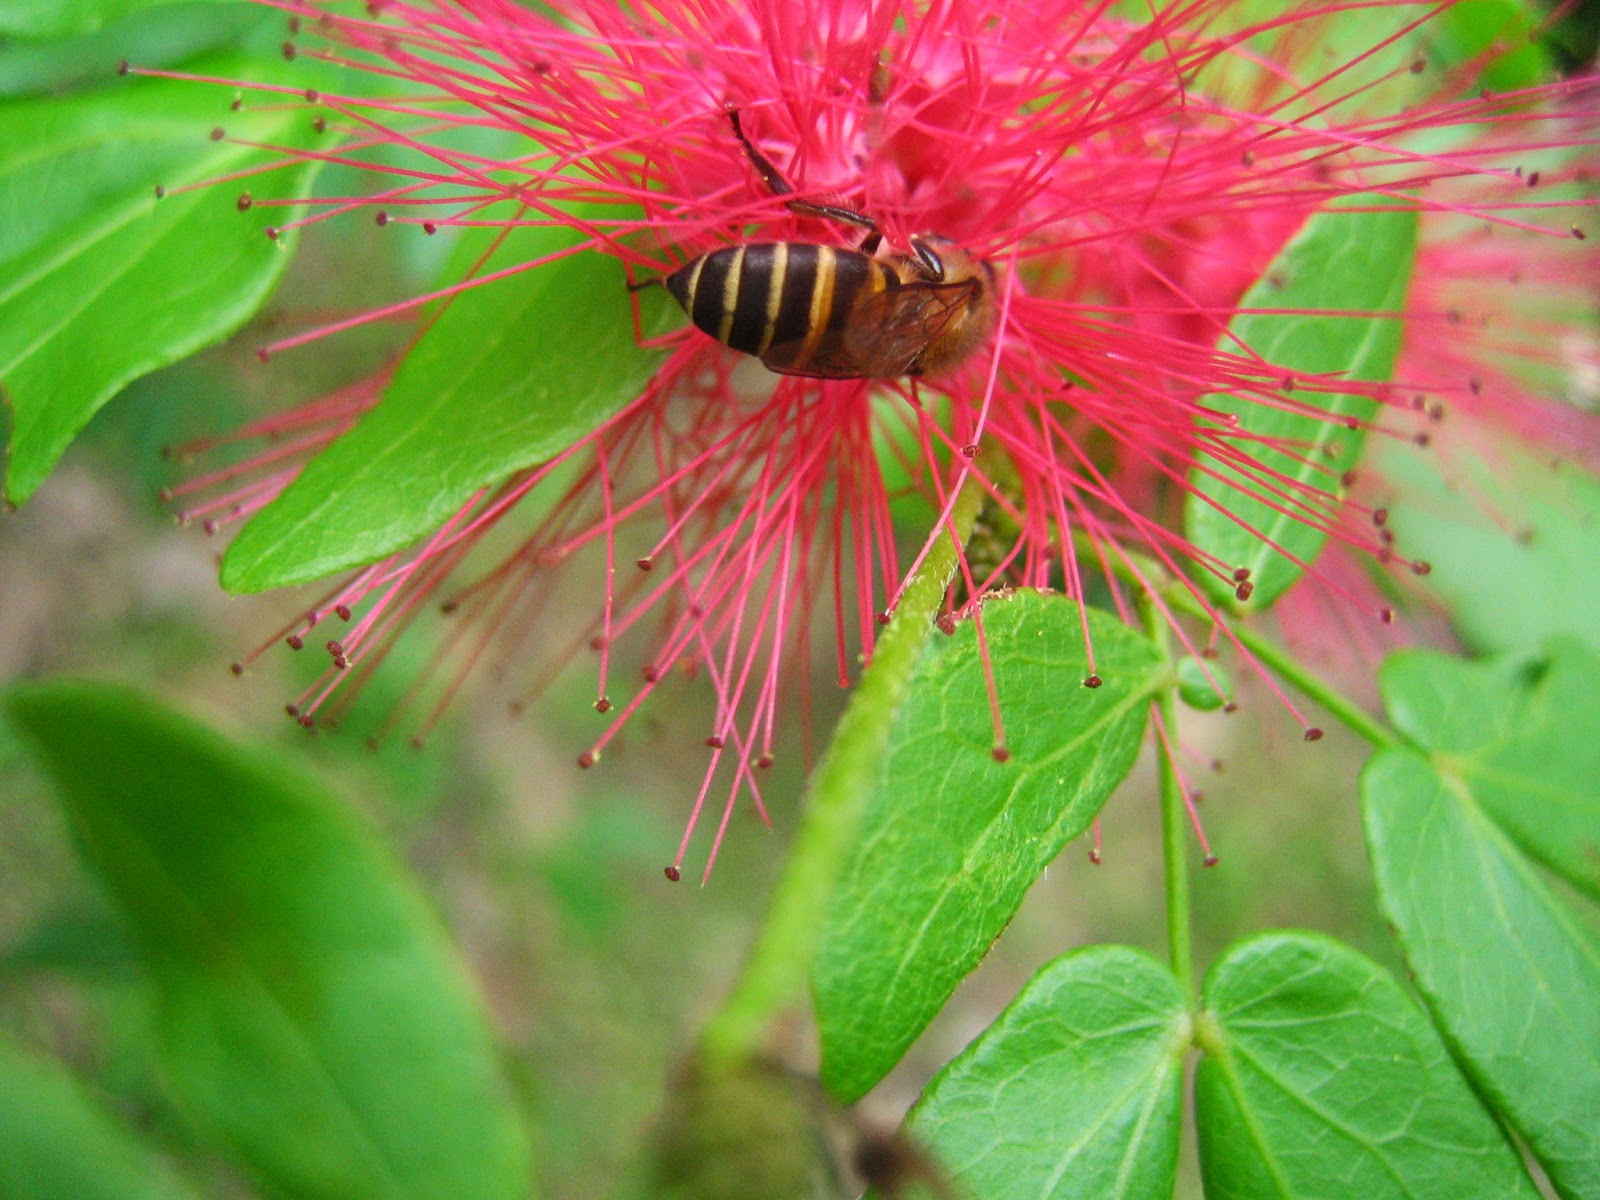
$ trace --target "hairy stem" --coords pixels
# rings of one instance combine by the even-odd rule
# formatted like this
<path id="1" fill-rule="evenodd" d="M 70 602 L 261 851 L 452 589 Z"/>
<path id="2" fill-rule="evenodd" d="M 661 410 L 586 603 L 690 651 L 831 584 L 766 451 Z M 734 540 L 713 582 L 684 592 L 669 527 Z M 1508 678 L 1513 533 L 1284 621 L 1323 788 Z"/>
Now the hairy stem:
<path id="1" fill-rule="evenodd" d="M 822 916 L 874 785 L 894 717 L 982 504 L 983 489 L 969 482 L 954 499 L 945 535 L 938 538 L 903 593 L 890 622 L 876 642 L 872 658 L 824 756 L 811 778 L 808 805 L 790 856 L 750 956 L 726 1001 L 708 1022 L 701 1039 L 702 1058 L 711 1066 L 732 1067 L 760 1056 L 773 1021 L 797 1002 L 804 990 Z"/>

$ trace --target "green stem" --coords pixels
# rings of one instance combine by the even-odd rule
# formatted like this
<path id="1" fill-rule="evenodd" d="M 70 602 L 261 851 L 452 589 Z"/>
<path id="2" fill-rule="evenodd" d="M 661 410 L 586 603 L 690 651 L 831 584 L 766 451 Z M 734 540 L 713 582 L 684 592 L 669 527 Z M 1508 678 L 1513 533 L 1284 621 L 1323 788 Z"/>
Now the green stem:
<path id="1" fill-rule="evenodd" d="M 1182 785 L 1173 757 L 1178 726 L 1176 682 L 1164 687 L 1155 702 L 1165 731 L 1165 740 L 1157 738 L 1156 748 L 1159 767 L 1160 801 L 1169 960 L 1172 971 L 1192 999 L 1194 995 L 1192 936 L 1188 857 L 1188 820 Z M 1155 605 L 1146 597 L 1140 605 L 1146 630 L 1169 663 L 1173 660 L 1170 629 Z"/>
<path id="2" fill-rule="evenodd" d="M 1398 745 L 1402 739 L 1382 722 L 1368 714 L 1361 706 L 1299 663 L 1278 644 L 1245 624 L 1239 623 L 1229 627 L 1240 643 L 1264 664 L 1304 694 L 1314 700 L 1338 720 L 1378 749 Z"/>
<path id="3" fill-rule="evenodd" d="M 1299 663 L 1275 642 L 1243 621 L 1233 621 L 1227 627 L 1238 641 L 1260 661 L 1307 696 L 1315 700 L 1333 716 L 1374 746 L 1381 748 L 1399 744 L 1403 740 L 1380 721 L 1370 715 L 1359 705 Z M 1108 559 L 1113 575 L 1141 593 L 1156 592 L 1172 611 L 1209 622 L 1217 618 L 1205 609 L 1181 580 L 1174 579 L 1165 569 L 1151 559 L 1130 555 L 1131 562 L 1124 562 L 1115 557 Z M 1074 533 L 1074 543 L 1083 553 L 1094 553 L 1094 547 L 1085 534 Z"/>
<path id="4" fill-rule="evenodd" d="M 950 518 L 956 537 L 940 536 L 905 590 L 887 627 L 876 641 L 869 669 L 865 672 L 825 754 L 810 781 L 808 805 L 792 851 L 752 951 L 728 998 L 707 1024 L 700 1041 L 703 1060 L 711 1066 L 731 1067 L 753 1060 L 763 1052 L 771 1024 L 803 996 L 823 913 L 875 782 L 894 717 L 983 502 L 983 489 L 969 483 L 959 492 Z"/>

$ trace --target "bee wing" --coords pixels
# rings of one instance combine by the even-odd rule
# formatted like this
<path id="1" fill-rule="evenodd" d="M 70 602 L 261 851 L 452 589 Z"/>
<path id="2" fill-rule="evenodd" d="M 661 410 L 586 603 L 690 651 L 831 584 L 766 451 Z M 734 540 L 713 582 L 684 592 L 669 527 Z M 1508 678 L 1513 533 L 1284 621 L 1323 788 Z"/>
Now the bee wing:
<path id="1" fill-rule="evenodd" d="M 790 375 L 819 378 L 853 379 L 866 378 L 869 374 L 868 366 L 845 344 L 843 339 L 835 335 L 825 337 L 810 353 L 806 353 L 804 339 L 775 344 L 760 356 L 763 364 L 774 372 Z"/>
<path id="2" fill-rule="evenodd" d="M 978 284 L 969 279 L 950 283 L 915 281 L 888 289 L 869 298 L 860 319 L 846 334 L 846 342 L 854 343 L 858 354 L 889 368 L 881 374 L 893 377 L 907 373 L 925 348 L 943 334 L 949 325 L 971 302 Z"/>
<path id="3" fill-rule="evenodd" d="M 970 302 L 975 286 L 971 279 L 950 283 L 915 281 L 884 289 L 860 300 L 845 329 L 825 335 L 807 355 L 804 339 L 774 344 L 760 357 L 768 368 L 778 373 L 823 378 L 893 378 L 908 373 L 918 356 Z"/>

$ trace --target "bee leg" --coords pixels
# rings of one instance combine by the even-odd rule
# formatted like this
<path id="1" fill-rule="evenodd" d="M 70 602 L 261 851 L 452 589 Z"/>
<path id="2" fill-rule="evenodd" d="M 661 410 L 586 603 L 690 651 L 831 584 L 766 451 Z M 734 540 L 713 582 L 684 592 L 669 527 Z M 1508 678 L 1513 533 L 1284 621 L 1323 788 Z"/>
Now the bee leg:
<path id="1" fill-rule="evenodd" d="M 664 278 L 660 276 L 653 276 L 637 281 L 627 281 L 626 286 L 628 291 L 636 293 L 652 286 L 665 286 Z"/>
<path id="2" fill-rule="evenodd" d="M 882 233 L 875 221 L 863 214 L 841 206 L 815 203 L 791 198 L 786 205 L 795 214 L 849 224 L 868 229 L 869 235 L 862 245 L 862 252 L 870 255 L 875 252 L 882 239 Z M 775 196 L 794 196 L 795 190 L 779 170 L 749 139 L 744 131 L 738 108 L 731 105 L 725 108 L 733 131 L 749 159 L 768 188 Z M 943 278 L 941 263 L 937 278 Z"/>
<path id="3" fill-rule="evenodd" d="M 920 266 L 928 275 L 932 282 L 941 283 L 945 278 L 945 271 L 943 261 L 937 253 L 927 241 L 920 237 L 913 236 L 910 241 L 910 246 Z"/>
<path id="4" fill-rule="evenodd" d="M 838 206 L 817 204 L 805 201 L 792 200 L 787 203 L 787 207 L 796 214 L 853 225 L 867 229 L 868 233 L 858 247 L 861 253 L 871 256 L 876 253 L 883 239 L 883 232 L 872 219 L 856 211 Z"/>
<path id="5" fill-rule="evenodd" d="M 743 130 L 738 108 L 730 104 L 726 109 L 734 134 L 763 181 L 774 195 L 783 196 L 792 195 L 795 191 L 776 166 L 754 146 Z"/>

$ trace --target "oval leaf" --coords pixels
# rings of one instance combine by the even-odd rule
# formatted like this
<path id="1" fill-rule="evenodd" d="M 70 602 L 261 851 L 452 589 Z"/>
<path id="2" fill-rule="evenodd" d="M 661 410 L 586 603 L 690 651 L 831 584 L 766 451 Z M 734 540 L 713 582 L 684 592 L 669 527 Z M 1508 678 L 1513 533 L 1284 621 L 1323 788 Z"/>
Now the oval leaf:
<path id="1" fill-rule="evenodd" d="M 925 1141 L 965 1195 L 1002 1200 L 1065 1200 L 1070 1197 L 1137 1200 L 1173 1193 L 1182 1105 L 1183 1057 L 1190 1044 L 1191 1026 L 1182 989 L 1168 968 L 1138 950 L 1098 945 L 1058 958 L 1039 972 L 998 1019 L 935 1078 L 909 1118 L 910 1128 Z"/>
<path id="2" fill-rule="evenodd" d="M 378 406 L 306 467 L 291 485 L 240 532 L 224 558 L 222 582 L 231 591 L 250 592 L 302 581 L 377 560 L 441 525 L 478 490 L 558 454 L 638 396 L 663 357 L 637 345 L 624 273 L 615 258 L 581 251 L 550 264 L 456 294 L 403 360 Z M 514 227 L 480 270 L 483 275 L 546 257 L 575 242 L 567 228 Z M 638 294 L 647 333 L 656 333 L 672 307 L 660 288 Z M 574 213 L 574 223 L 600 213 Z"/>
<path id="3" fill-rule="evenodd" d="M 1463 781 L 1412 749 L 1390 749 L 1370 762 L 1362 777 L 1363 816 L 1380 902 L 1396 932 L 1412 974 L 1441 1028 L 1483 1094 L 1528 1143 L 1563 1197 L 1600 1197 L 1600 1070 L 1600 947 L 1495 824 Z"/>
<path id="4" fill-rule="evenodd" d="M 0 35 L 28 39 L 58 39 L 92 33 L 141 10 L 176 3 L 180 0 L 7 0 L 0 8 Z M 233 3 L 237 0 L 211 0 L 212 3 Z"/>
<path id="5" fill-rule="evenodd" d="M 527 1147 L 504 1090 L 477 1000 L 441 929 L 391 857 L 329 795 L 287 770 L 280 759 L 235 748 L 207 729 L 130 692 L 87 684 L 57 683 L 12 693 L 6 707 L 53 778 L 83 851 L 140 945 L 159 994 L 158 1017 L 164 1072 L 182 1108 L 277 1192 L 325 1200 L 500 1199 L 525 1195 Z"/>
<path id="6" fill-rule="evenodd" d="M 1395 725 L 1420 746 L 1437 754 L 1482 808 L 1522 849 L 1592 896 L 1600 897 L 1600 737 L 1593 728 L 1593 714 L 1600 713 L 1600 652 L 1572 641 L 1557 641 L 1543 654 L 1470 663 L 1441 653 L 1417 651 L 1394 655 L 1384 665 L 1379 679 L 1386 707 Z"/>
<path id="7" fill-rule="evenodd" d="M 1269 406 L 1256 397 L 1214 392 L 1200 404 L 1239 423 L 1216 432 L 1244 462 L 1216 460 L 1193 472 L 1185 519 L 1187 537 L 1203 552 L 1249 573 L 1254 588 L 1246 608 L 1265 607 L 1289 588 L 1322 548 L 1342 474 L 1354 463 L 1376 406 L 1370 396 L 1302 390 L 1289 392 L 1298 410 Z M 1401 342 L 1401 321 L 1373 315 L 1403 310 L 1416 249 L 1417 213 L 1370 194 L 1338 202 L 1310 219 L 1245 296 L 1218 349 L 1227 354 L 1254 354 L 1287 375 L 1384 381 L 1390 378 Z M 1217 600 L 1233 606 L 1235 584 L 1205 572 L 1201 579 Z"/>
<path id="8" fill-rule="evenodd" d="M 287 110 L 231 113 L 231 93 L 221 88 L 169 80 L 142 80 L 94 92 L 0 103 L 0 369 L 0 391 L 13 410 L 5 499 L 19 504 L 31 495 L 90 417 L 127 382 L 219 340 L 242 324 L 264 301 L 289 258 L 283 239 L 275 243 L 263 235 L 266 225 L 285 221 L 283 208 L 238 210 L 239 183 L 179 191 L 181 187 L 282 159 L 281 154 L 210 138 L 213 130 L 224 127 L 231 138 L 282 145 L 313 139 L 312 113 Z M 298 198 L 306 193 L 313 167 L 301 163 L 254 178 L 248 185 L 257 197 Z M 256 64 L 230 59 L 205 64 L 206 73 L 239 77 Z M 170 194 L 157 200 L 157 184 Z"/>
<path id="9" fill-rule="evenodd" d="M 962 622 L 953 636 L 930 639 L 897 715 L 877 785 L 824 924 L 813 983 L 823 1047 L 823 1083 L 842 1102 L 858 1098 L 890 1069 L 1009 922 L 1033 881 L 1069 841 L 1085 829 L 1132 764 L 1143 736 L 1149 699 L 1171 671 L 1148 641 L 1103 612 L 1087 610 L 1101 688 L 1083 687 L 1088 672 L 1079 607 L 1062 597 L 1021 592 L 983 608 L 983 619 L 1010 757 L 997 762 L 984 671 L 973 622 Z"/>
<path id="10" fill-rule="evenodd" d="M 281 45 L 282 21 L 259 6 L 242 2 L 210 3 L 189 1 L 135 13 L 93 33 L 48 42 L 0 41 L 0 98 L 63 93 L 76 88 L 114 84 L 119 63 L 124 59 L 146 68 L 172 68 L 204 54 L 215 54 L 242 47 L 251 34 L 263 30 L 279 34 Z"/>
<path id="11" fill-rule="evenodd" d="M 1549 19 L 1545 11 L 1526 0 L 1457 0 L 1426 28 L 1430 59 L 1449 70 L 1476 59 L 1484 67 L 1478 81 L 1497 91 L 1512 91 L 1536 86 L 1552 77 L 1551 60 L 1538 42 L 1542 27 Z"/>
<path id="12" fill-rule="evenodd" d="M 1445 602 L 1455 630 L 1469 648 L 1486 653 L 1536 648 L 1552 636 L 1572 636 L 1600 646 L 1600 590 L 1592 586 L 1592 564 L 1600 559 L 1600 480 L 1577 463 L 1533 455 L 1508 442 L 1496 445 L 1492 463 L 1470 454 L 1451 454 L 1447 461 L 1411 452 L 1411 446 L 1385 443 L 1371 461 L 1390 491 L 1390 527 L 1408 555 L 1429 562 L 1428 591 Z M 1575 432 L 1584 415 L 1573 411 L 1571 428 L 1552 435 L 1552 444 L 1584 445 L 1593 436 Z"/>
<path id="13" fill-rule="evenodd" d="M 1347 947 L 1319 935 L 1271 932 L 1232 947 L 1210 971 L 1203 991 L 1207 1013 L 1202 1040 L 1207 1053 L 1195 1075 L 1198 1131 L 1207 1196 L 1399 1200 L 1459 1200 L 1464 1196 L 1537 1197 L 1538 1192 L 1498 1126 L 1477 1101 L 1422 1012 L 1386 972 Z"/>
<path id="14" fill-rule="evenodd" d="M 100 1109 L 59 1064 L 21 1049 L 6 1038 L 0 1036 L 0 1130 L 4 1131 L 4 1152 L 0 1154 L 0 1200 L 180 1200 L 191 1195 L 167 1171 L 157 1154 Z"/>

